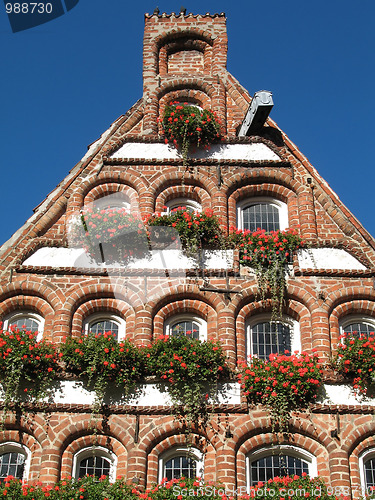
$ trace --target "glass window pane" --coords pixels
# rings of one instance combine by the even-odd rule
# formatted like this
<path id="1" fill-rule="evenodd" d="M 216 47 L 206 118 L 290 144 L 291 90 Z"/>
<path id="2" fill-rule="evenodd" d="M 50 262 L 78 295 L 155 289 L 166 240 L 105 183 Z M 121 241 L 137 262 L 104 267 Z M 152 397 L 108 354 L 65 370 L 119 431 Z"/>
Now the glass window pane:
<path id="1" fill-rule="evenodd" d="M 251 205 L 243 209 L 243 230 L 249 230 L 253 232 L 258 229 L 262 229 L 268 232 L 271 231 L 275 231 L 280 229 L 279 213 L 279 209 L 274 205 L 267 203 L 262 203 L 258 204 Z"/>
<path id="2" fill-rule="evenodd" d="M 100 334 L 98 335 L 105 333 L 110 332 L 114 335 L 117 340 L 118 338 L 119 326 L 116 322 L 109 320 L 101 320 L 91 323 L 90 322 L 89 329 L 90 331 L 95 334 Z"/>
<path id="3" fill-rule="evenodd" d="M 250 467 L 251 469 L 250 477 L 251 485 L 255 485 L 260 481 L 264 482 L 277 476 L 297 475 L 301 476 L 304 473 L 308 474 L 309 471 L 308 462 L 304 460 L 292 456 L 284 455 L 271 455 L 252 462 Z"/>
<path id="4" fill-rule="evenodd" d="M 9 322 L 10 326 L 14 326 L 20 330 L 23 330 L 35 332 L 39 330 L 39 324 L 36 320 L 26 316 L 21 316 L 23 317 L 20 317 L 14 321 L 10 320 Z"/>
<path id="5" fill-rule="evenodd" d="M 87 475 L 94 476 L 98 478 L 104 475 L 108 476 L 110 472 L 110 462 L 106 458 L 99 456 L 90 456 L 80 461 L 79 467 L 79 479 Z"/>
<path id="6" fill-rule="evenodd" d="M 196 461 L 190 457 L 186 457 L 186 455 L 183 455 L 172 458 L 165 462 L 164 467 L 164 475 L 168 480 L 181 477 L 192 478 L 196 478 Z"/>
<path id="7" fill-rule="evenodd" d="M 11 452 L 9 453 L 5 453 L 0 456 L 0 481 L 3 481 L 7 476 L 11 475 L 17 479 L 21 479 L 23 478 L 25 462 L 25 455 L 15 452 Z"/>
<path id="8" fill-rule="evenodd" d="M 365 466 L 365 472 L 366 488 L 375 487 L 375 458 L 373 458 L 365 462 L 364 468 Z"/>
<path id="9" fill-rule="evenodd" d="M 255 325 L 251 328 L 252 332 L 252 343 L 253 355 L 255 355 L 262 359 L 267 359 L 271 353 L 282 353 L 286 350 L 290 352 L 291 350 L 291 333 L 290 328 L 287 324 L 272 322 L 263 322 Z"/>
<path id="10" fill-rule="evenodd" d="M 370 332 L 374 332 L 375 329 L 373 325 L 368 324 L 364 323 L 353 323 L 344 327 L 343 329 L 345 333 L 349 333 L 351 334 L 360 336 L 361 335 L 369 336 Z"/>
<path id="11" fill-rule="evenodd" d="M 199 339 L 199 325 L 197 322 L 191 321 L 183 321 L 176 323 L 172 326 L 170 330 L 172 336 L 186 336 L 190 337 L 194 339 Z"/>

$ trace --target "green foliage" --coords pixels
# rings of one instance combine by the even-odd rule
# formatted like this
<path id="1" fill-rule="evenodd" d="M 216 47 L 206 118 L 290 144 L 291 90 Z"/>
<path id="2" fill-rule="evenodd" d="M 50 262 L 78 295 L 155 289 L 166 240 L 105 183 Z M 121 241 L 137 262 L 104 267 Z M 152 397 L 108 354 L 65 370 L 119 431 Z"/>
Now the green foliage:
<path id="1" fill-rule="evenodd" d="M 220 122 L 216 114 L 208 110 L 200 110 L 199 107 L 173 102 L 166 106 L 162 122 L 162 128 L 167 142 L 171 142 L 181 149 L 184 161 L 186 166 L 188 153 L 190 146 L 203 147 L 207 147 L 214 142 L 220 140 Z"/>
<path id="2" fill-rule="evenodd" d="M 196 256 L 200 249 L 205 248 L 220 248 L 223 240 L 223 235 L 220 226 L 219 219 L 213 215 L 213 211 L 207 208 L 203 213 L 197 212 L 193 213 L 182 208 L 171 211 L 171 213 L 165 215 L 155 214 L 148 221 L 148 226 L 152 227 L 161 226 L 175 228 L 180 238 L 182 246 L 189 255 Z"/>
<path id="3" fill-rule="evenodd" d="M 103 402 L 104 397 L 109 388 L 114 386 L 121 387 L 126 394 L 144 374 L 144 367 L 141 350 L 137 348 L 127 340 L 118 342 L 111 332 L 107 332 L 103 334 L 95 334 L 91 332 L 79 338 L 69 339 L 61 346 L 62 355 L 62 359 L 66 364 L 68 370 L 88 380 L 88 387 L 94 389 L 96 396 L 95 409 L 98 411 Z"/>
<path id="4" fill-rule="evenodd" d="M 126 262 L 133 258 L 139 258 L 147 255 L 149 250 L 147 234 L 145 226 L 142 220 L 138 215 L 129 213 L 126 208 L 110 209 L 88 208 L 81 214 L 81 218 L 70 228 L 70 243 L 73 245 L 82 246 L 94 260 L 101 262 L 102 260 L 99 244 L 101 245 L 104 258 L 106 263 L 121 262 Z"/>
<path id="5" fill-rule="evenodd" d="M 315 401 L 320 386 L 322 382 L 322 372 L 317 354 L 310 355 L 305 353 L 290 355 L 286 354 L 271 354 L 268 361 L 253 357 L 248 365 L 244 363 L 240 365 L 240 372 L 237 376 L 245 395 L 251 404 L 262 404 L 270 408 L 273 432 L 278 424 L 281 433 L 287 432 L 291 410 L 302 408 L 307 408 L 310 403 Z"/>
<path id="6" fill-rule="evenodd" d="M 258 280 L 260 296 L 263 301 L 266 297 L 269 290 L 272 302 L 272 319 L 279 319 L 282 315 L 283 303 L 286 287 L 286 265 L 290 262 L 293 252 L 305 244 L 294 229 L 288 229 L 284 231 L 272 231 L 268 233 L 264 230 L 259 229 L 254 232 L 241 230 L 231 227 L 230 230 L 230 239 L 233 245 L 239 248 L 241 265 L 253 268 L 257 276 Z"/>
<path id="7" fill-rule="evenodd" d="M 104 476 L 100 478 L 89 476 L 76 480 L 71 478 L 63 479 L 53 486 L 43 486 L 41 482 L 33 486 L 29 486 L 9 476 L 3 483 L 0 483 L 0 496 L 6 498 L 13 500 L 18 500 L 22 499 L 29 500 L 44 500 L 47 498 L 50 500 L 135 500 L 136 496 L 123 479 L 118 480 L 114 483 L 110 483 L 108 477 Z"/>
<path id="8" fill-rule="evenodd" d="M 12 328 L 11 331 L 1 331 L 0 336 L 0 377 L 4 392 L 4 420 L 11 402 L 18 404 L 28 400 L 37 401 L 48 395 L 52 380 L 55 376 L 59 368 L 58 363 L 58 356 L 54 345 L 45 341 L 36 341 L 36 334 L 29 331 L 21 331 L 16 328 Z"/>
<path id="9" fill-rule="evenodd" d="M 341 342 L 338 346 L 338 351 L 335 363 L 336 368 L 345 376 L 353 378 L 353 387 L 358 394 L 366 395 L 368 391 L 374 389 L 375 381 L 375 333 L 371 331 L 369 336 L 364 335 L 344 334 L 341 338 Z"/>
<path id="10" fill-rule="evenodd" d="M 185 420 L 189 428 L 194 424 L 203 424 L 208 420 L 207 408 L 209 399 L 216 400 L 216 383 L 229 377 L 230 371 L 227 365 L 225 355 L 220 344 L 212 341 L 203 342 L 184 336 L 161 336 L 147 348 L 146 355 L 149 373 L 157 376 L 169 383 L 169 390 L 177 416 Z"/>

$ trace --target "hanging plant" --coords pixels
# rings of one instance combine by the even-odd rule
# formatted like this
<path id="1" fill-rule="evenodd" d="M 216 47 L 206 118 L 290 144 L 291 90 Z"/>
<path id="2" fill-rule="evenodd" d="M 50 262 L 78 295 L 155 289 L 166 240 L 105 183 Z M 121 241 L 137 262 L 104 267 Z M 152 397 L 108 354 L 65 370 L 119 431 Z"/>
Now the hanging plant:
<path id="1" fill-rule="evenodd" d="M 131 214 L 126 208 L 111 209 L 89 208 L 83 211 L 79 219 L 70 229 L 70 243 L 75 246 L 82 246 L 91 258 L 98 262 L 115 263 L 125 263 L 134 258 L 141 258 L 147 255 L 149 250 L 147 235 L 143 220 L 136 214 Z"/>
<path id="2" fill-rule="evenodd" d="M 215 113 L 205 109 L 201 109 L 196 106 L 180 103 L 175 101 L 165 107 L 162 123 L 162 127 L 166 142 L 170 142 L 181 150 L 183 158 L 183 165 L 186 166 L 190 146 L 203 147 L 209 147 L 213 142 L 217 142 L 221 138 L 220 129 L 220 121 Z"/>
<path id="3" fill-rule="evenodd" d="M 250 360 L 249 364 L 241 363 L 239 369 L 238 379 L 244 394 L 247 398 L 248 402 L 252 404 L 263 404 L 269 409 L 271 416 L 271 423 L 273 433 L 278 426 L 280 433 L 286 433 L 288 429 L 288 423 L 292 410 L 307 408 L 310 403 L 315 401 L 322 381 L 322 374 L 317 353 L 311 355 L 304 353 L 290 355 L 286 350 L 285 354 L 271 354 L 268 360 L 263 360 L 255 357 Z"/>
<path id="4" fill-rule="evenodd" d="M 230 371 L 227 365 L 225 355 L 219 343 L 208 341 L 204 342 L 185 336 L 170 336 L 162 335 L 147 348 L 146 355 L 149 374 L 159 376 L 161 380 L 167 382 L 175 413 L 178 418 L 185 422 L 189 433 L 193 425 L 204 425 L 208 419 L 208 405 L 216 401 L 217 382 L 228 379 Z"/>
<path id="5" fill-rule="evenodd" d="M 161 226 L 175 228 L 180 238 L 184 251 L 190 256 L 196 257 L 199 252 L 202 248 L 216 249 L 221 247 L 223 243 L 223 235 L 220 226 L 219 219 L 213 215 L 213 211 L 208 209 L 203 212 L 192 212 L 182 208 L 173 210 L 168 214 L 163 215 L 155 214 L 147 221 L 149 227 Z M 176 236 L 171 233 L 170 237 L 172 242 L 173 238 L 177 240 Z"/>
<path id="6" fill-rule="evenodd" d="M 36 339 L 37 334 L 30 331 L 20 330 L 16 328 L 11 328 L 11 331 L 1 331 L 0 336 L 0 379 L 4 393 L 4 405 L 3 424 L 11 403 L 15 403 L 19 404 L 25 401 L 38 401 L 50 394 L 51 382 L 59 369 L 58 362 L 59 357 L 54 345 L 43 340 L 39 341 Z"/>
<path id="7" fill-rule="evenodd" d="M 68 338 L 61 347 L 62 357 L 68 370 L 84 379 L 89 390 L 95 390 L 95 400 L 93 406 L 93 414 L 98 414 L 103 404 L 105 396 L 113 386 L 121 388 L 125 395 L 134 387 L 135 382 L 139 380 L 144 373 L 141 351 L 127 340 L 118 342 L 112 333 L 96 334 L 90 333 L 79 338 Z"/>
<path id="8" fill-rule="evenodd" d="M 335 362 L 336 369 L 346 377 L 352 378 L 353 382 L 353 388 L 358 395 L 366 396 L 369 390 L 373 391 L 375 387 L 375 333 L 370 331 L 369 336 L 363 335 L 355 335 L 351 333 L 344 333 L 341 337 L 341 342 L 338 346 L 337 356 Z"/>
<path id="9" fill-rule="evenodd" d="M 283 303 L 286 287 L 287 264 L 291 262 L 292 254 L 299 248 L 303 247 L 304 243 L 295 229 L 288 229 L 284 231 L 273 231 L 269 232 L 259 229 L 254 232 L 246 230 L 242 230 L 230 227 L 230 238 L 232 242 L 239 250 L 239 254 L 240 264 L 254 269 L 258 280 L 259 292 L 262 300 L 265 300 L 269 291 L 271 296 L 272 306 L 272 315 L 271 319 L 276 320 L 282 318 Z"/>

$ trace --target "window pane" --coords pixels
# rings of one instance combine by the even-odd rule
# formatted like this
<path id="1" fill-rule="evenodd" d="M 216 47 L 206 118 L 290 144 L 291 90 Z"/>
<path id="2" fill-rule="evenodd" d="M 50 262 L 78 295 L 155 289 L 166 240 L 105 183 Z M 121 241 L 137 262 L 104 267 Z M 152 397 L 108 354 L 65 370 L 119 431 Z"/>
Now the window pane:
<path id="1" fill-rule="evenodd" d="M 24 317 L 20 317 L 14 321 L 10 320 L 9 323 L 12 326 L 14 326 L 20 330 L 23 330 L 35 332 L 39 330 L 39 324 L 36 320 L 26 316 L 22 316 Z"/>
<path id="2" fill-rule="evenodd" d="M 94 322 L 89 325 L 89 329 L 92 333 L 97 334 L 102 334 L 107 332 L 111 332 L 115 337 L 117 340 L 118 338 L 119 325 L 115 322 L 110 320 L 102 320 L 100 321 Z"/>
<path id="3" fill-rule="evenodd" d="M 364 466 L 365 468 L 366 488 L 375 487 L 375 458 L 372 458 L 366 462 Z"/>
<path id="4" fill-rule="evenodd" d="M 3 481 L 7 476 L 11 475 L 18 479 L 22 479 L 23 477 L 25 462 L 25 456 L 22 454 L 14 452 L 9 453 L 5 453 L 0 456 L 0 481 Z"/>
<path id="5" fill-rule="evenodd" d="M 87 475 L 94 476 L 98 478 L 104 475 L 109 477 L 110 471 L 110 462 L 106 458 L 99 456 L 91 456 L 80 461 L 79 467 L 79 479 Z"/>
<path id="6" fill-rule="evenodd" d="M 173 325 L 170 330 L 172 336 L 186 336 L 190 337 L 194 339 L 199 339 L 199 325 L 197 322 L 191 321 L 182 321 Z"/>
<path id="7" fill-rule="evenodd" d="M 196 478 L 196 461 L 190 457 L 182 456 L 177 456 L 165 462 L 164 467 L 164 476 L 169 480 L 176 478 L 184 477 L 189 478 Z"/>
<path id="8" fill-rule="evenodd" d="M 308 474 L 309 470 L 308 467 L 308 463 L 304 460 L 292 456 L 284 455 L 274 455 L 262 458 L 251 463 L 251 472 L 250 477 L 251 485 L 255 485 L 260 481 L 264 482 L 277 476 L 281 477 L 289 475 L 296 475 L 300 476 L 304 473 Z"/>
<path id="9" fill-rule="evenodd" d="M 268 232 L 271 231 L 275 231 L 280 229 L 279 214 L 279 210 L 276 206 L 266 203 L 261 203 L 252 205 L 243 209 L 243 230 L 249 230 L 253 232 L 260 228 Z"/>
<path id="10" fill-rule="evenodd" d="M 282 323 L 268 322 L 258 323 L 251 328 L 252 332 L 252 341 L 253 355 L 255 355 L 262 359 L 267 359 L 271 353 L 282 353 L 286 350 L 291 351 L 291 336 L 290 327 L 287 325 Z"/>
<path id="11" fill-rule="evenodd" d="M 370 332 L 374 332 L 375 329 L 373 325 L 371 325 L 364 323 L 353 323 L 349 325 L 348 325 L 343 328 L 345 333 L 348 333 L 360 336 L 361 335 L 369 336 Z"/>

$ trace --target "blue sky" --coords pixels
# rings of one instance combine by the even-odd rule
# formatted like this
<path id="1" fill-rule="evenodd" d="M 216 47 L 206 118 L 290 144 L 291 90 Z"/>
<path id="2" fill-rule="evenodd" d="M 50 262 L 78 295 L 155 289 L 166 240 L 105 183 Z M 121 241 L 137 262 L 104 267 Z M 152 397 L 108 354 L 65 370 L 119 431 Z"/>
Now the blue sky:
<path id="1" fill-rule="evenodd" d="M 2 214 L 0 220 L 0 243 L 4 242 L 32 215 L 32 211 L 56 186 L 85 153 L 88 145 L 98 138 L 118 116 L 125 113 L 142 95 L 142 43 L 145 12 L 152 13 L 157 5 L 161 12 L 179 12 L 181 3 L 158 0 L 132 3 L 121 0 L 80 0 L 78 5 L 65 15 L 46 24 L 22 32 L 12 33 L 5 9 L 0 5 L 0 32 L 2 76 L 0 80 L 0 128 L 2 196 Z M 313 2 L 269 0 L 265 2 L 237 1 L 190 1 L 185 4 L 188 13 L 226 12 L 229 42 L 228 69 L 250 93 L 263 89 L 272 90 L 275 105 L 270 115 L 310 161 L 369 232 L 375 236 L 375 219 L 373 215 L 373 196 L 375 180 L 373 152 L 375 99 L 374 94 L 375 3 L 371 0 L 350 1 L 346 0 L 317 0 Z"/>

